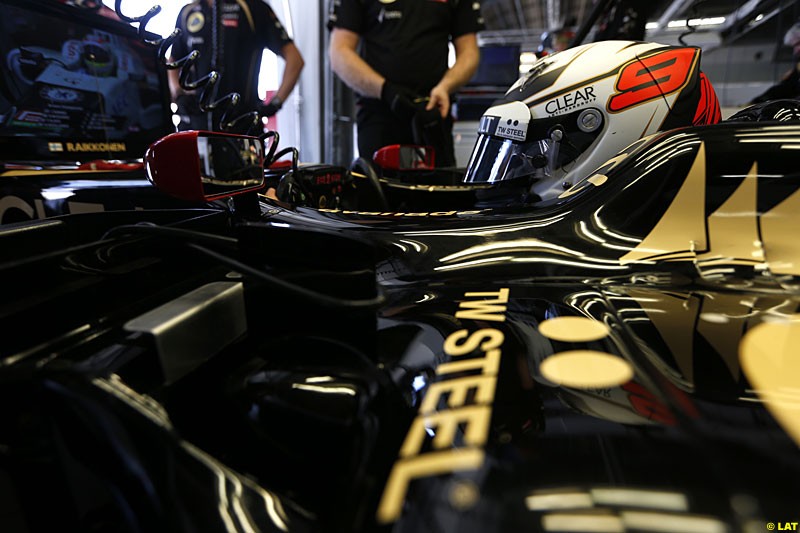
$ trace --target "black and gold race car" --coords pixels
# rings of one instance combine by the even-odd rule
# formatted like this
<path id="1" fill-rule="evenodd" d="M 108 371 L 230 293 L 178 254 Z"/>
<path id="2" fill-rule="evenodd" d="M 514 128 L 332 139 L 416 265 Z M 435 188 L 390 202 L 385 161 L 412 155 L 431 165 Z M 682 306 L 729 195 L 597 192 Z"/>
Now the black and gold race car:
<path id="1" fill-rule="evenodd" d="M 165 204 L 62 214 L 0 225 L 0 331 L 0 512 L 4 531 L 169 532 L 221 531 L 352 532 L 742 532 L 795 530 L 800 519 L 800 313 L 800 246 L 794 234 L 800 211 L 800 116 L 794 101 L 770 102 L 720 122 L 713 92 L 699 70 L 697 50 L 649 43 L 605 42 L 549 55 L 483 115 L 476 149 L 466 170 L 429 168 L 423 148 L 402 146 L 347 169 L 324 165 L 266 172 L 275 189 L 267 191 L 264 168 L 278 153 L 272 139 L 211 132 L 183 132 L 165 136 L 146 150 L 144 170 Z M 585 60 L 597 68 L 573 70 Z"/>

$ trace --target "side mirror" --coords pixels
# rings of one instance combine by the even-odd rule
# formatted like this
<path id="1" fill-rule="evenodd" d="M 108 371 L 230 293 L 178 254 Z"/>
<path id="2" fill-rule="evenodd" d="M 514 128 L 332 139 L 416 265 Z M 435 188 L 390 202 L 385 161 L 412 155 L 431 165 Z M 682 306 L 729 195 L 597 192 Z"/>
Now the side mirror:
<path id="1" fill-rule="evenodd" d="M 429 170 L 434 168 L 435 164 L 435 150 L 432 146 L 412 145 L 407 145 L 397 144 L 383 147 L 376 151 L 373 157 L 374 163 L 384 169 L 395 170 Z"/>
<path id="2" fill-rule="evenodd" d="M 261 189 L 264 185 L 264 144 L 260 138 L 216 132 L 198 131 L 185 131 L 171 134 L 158 140 L 149 147 L 144 157 L 145 169 L 148 180 L 161 190 L 177 198 L 190 201 L 209 201 Z"/>

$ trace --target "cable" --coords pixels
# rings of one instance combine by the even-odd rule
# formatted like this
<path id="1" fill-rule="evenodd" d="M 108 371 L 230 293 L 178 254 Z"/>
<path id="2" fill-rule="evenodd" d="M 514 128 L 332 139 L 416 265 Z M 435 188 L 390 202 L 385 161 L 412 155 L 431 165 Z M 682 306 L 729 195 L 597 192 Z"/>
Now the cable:
<path id="1" fill-rule="evenodd" d="M 274 141 L 270 144 L 269 150 L 264 157 L 264 167 L 267 168 L 273 164 L 280 156 L 276 157 L 275 153 L 279 144 L 280 136 L 278 132 L 274 130 L 269 130 L 259 136 L 259 138 L 264 146 L 266 146 L 267 139 L 274 137 Z"/>
<path id="2" fill-rule="evenodd" d="M 683 32 L 679 35 L 678 40 L 682 46 L 690 46 L 684 41 L 684 37 L 685 37 L 694 33 L 697 32 L 696 25 L 691 25 L 690 22 L 692 19 L 687 17 L 687 30 Z M 695 15 L 695 19 L 699 18 L 699 6 L 707 2 L 709 0 L 696 0 L 690 8 L 691 12 Z"/>
<path id="3" fill-rule="evenodd" d="M 299 156 L 299 151 L 294 147 L 286 147 L 276 153 L 272 157 L 272 161 L 268 162 L 271 164 L 275 162 L 288 153 L 292 153 L 292 171 L 297 173 Z"/>
<path id="4" fill-rule="evenodd" d="M 377 308 L 385 302 L 385 297 L 379 289 L 376 297 L 368 299 L 356 300 L 337 298 L 293 284 L 236 260 L 223 255 L 204 247 L 189 243 L 184 243 L 190 248 L 208 256 L 228 266 L 242 274 L 251 276 L 281 288 L 297 296 L 314 301 L 324 307 L 359 309 L 368 309 Z"/>
<path id="5" fill-rule="evenodd" d="M 161 7 L 157 5 L 153 6 L 143 15 L 136 17 L 130 17 L 122 13 L 121 8 L 122 0 L 115 0 L 115 12 L 120 19 L 131 24 L 138 24 L 138 35 L 145 44 L 158 47 L 159 60 L 164 67 L 170 70 L 180 69 L 179 82 L 184 90 L 190 91 L 201 90 L 198 100 L 201 111 L 206 112 L 212 112 L 221 109 L 222 113 L 220 119 L 219 130 L 227 132 L 242 131 L 248 133 L 257 131 L 257 127 L 260 123 L 258 110 L 236 116 L 232 116 L 241 98 L 240 94 L 234 91 L 216 99 L 217 85 L 221 75 L 215 69 L 198 79 L 190 80 L 191 68 L 200 56 L 198 51 L 194 50 L 185 56 L 175 61 L 169 61 L 166 52 L 182 31 L 178 27 L 166 38 L 149 39 L 146 27 L 150 20 L 161 12 Z"/>
<path id="6" fill-rule="evenodd" d="M 238 245 L 238 239 L 231 237 L 227 237 L 191 230 L 161 226 L 151 223 L 123 225 L 114 227 L 105 232 L 101 238 L 103 240 L 113 237 L 118 234 L 146 233 L 150 233 L 168 237 L 178 237 L 194 241 L 203 242 L 210 244 L 227 245 Z"/>
<path id="7" fill-rule="evenodd" d="M 359 309 L 370 309 L 378 307 L 385 302 L 385 298 L 378 287 L 378 294 L 375 298 L 358 300 L 341 299 L 311 290 L 284 280 L 232 258 L 185 240 L 215 244 L 229 245 L 238 243 L 238 239 L 189 230 L 159 226 L 150 223 L 118 226 L 110 229 L 103 234 L 103 239 L 109 238 L 119 234 L 134 234 L 138 233 L 153 234 L 170 238 L 181 238 L 180 242 L 186 246 L 232 268 L 241 274 L 250 276 L 278 287 L 299 297 L 313 301 L 324 307 Z"/>
<path id="8" fill-rule="evenodd" d="M 212 112 L 225 106 L 221 115 L 219 129 L 225 132 L 242 132 L 249 135 L 259 133 L 258 137 L 265 146 L 268 138 L 275 138 L 265 158 L 265 169 L 290 150 L 294 150 L 293 167 L 296 171 L 298 155 L 296 149 L 284 149 L 280 154 L 276 154 L 280 136 L 277 131 L 269 130 L 263 133 L 258 111 L 253 111 L 231 118 L 233 110 L 238 104 L 241 97 L 239 93 L 233 92 L 215 100 L 217 85 L 221 77 L 220 66 L 224 51 L 224 44 L 219 31 L 220 20 L 217 3 L 213 2 L 212 71 L 197 79 L 190 80 L 191 71 L 200 56 L 199 51 L 194 50 L 185 56 L 169 62 L 167 52 L 182 31 L 177 27 L 167 38 L 149 38 L 154 34 L 147 32 L 146 27 L 150 20 L 161 12 L 161 6 L 153 5 L 144 15 L 132 17 L 125 15 L 121 9 L 122 0 L 115 0 L 114 11 L 121 20 L 133 25 L 138 25 L 138 35 L 146 45 L 158 47 L 159 62 L 168 70 L 179 70 L 179 83 L 185 91 L 195 91 L 200 89 L 199 106 L 202 112 Z M 98 0 L 82 3 L 80 7 L 92 11 L 98 11 L 104 5 Z"/>

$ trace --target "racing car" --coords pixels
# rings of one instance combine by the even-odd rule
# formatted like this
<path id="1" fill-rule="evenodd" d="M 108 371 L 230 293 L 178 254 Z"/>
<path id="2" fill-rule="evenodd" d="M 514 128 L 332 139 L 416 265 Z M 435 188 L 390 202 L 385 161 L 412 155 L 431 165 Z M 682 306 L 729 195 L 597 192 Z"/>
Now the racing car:
<path id="1" fill-rule="evenodd" d="M 800 189 L 798 108 L 794 101 L 770 103 L 721 122 L 713 91 L 700 70 L 697 49 L 615 41 L 577 47 L 542 59 L 484 114 L 471 160 L 465 171 L 425 169 L 426 153 L 417 147 L 396 147 L 394 169 L 359 160 L 349 169 L 326 166 L 263 172 L 280 151 L 274 140 L 217 132 L 179 132 L 155 141 L 144 156 L 145 173 L 160 193 L 182 203 L 180 207 L 77 213 L 0 226 L 0 276 L 7 281 L 2 302 L 0 465 L 4 524 L 12 531 L 464 531 L 662 531 L 731 532 L 790 530 L 800 517 L 800 418 L 797 411 L 798 251 L 795 236 Z M 264 189 L 275 178 L 274 196 Z"/>

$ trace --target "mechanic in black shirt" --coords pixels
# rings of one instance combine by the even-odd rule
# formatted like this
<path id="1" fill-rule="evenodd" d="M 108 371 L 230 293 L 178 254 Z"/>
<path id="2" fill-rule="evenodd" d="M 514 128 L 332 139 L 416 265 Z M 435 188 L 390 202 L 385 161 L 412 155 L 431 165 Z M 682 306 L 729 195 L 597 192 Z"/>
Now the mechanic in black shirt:
<path id="1" fill-rule="evenodd" d="M 304 65 L 302 56 L 271 8 L 261 0 L 196 0 L 182 7 L 175 26 L 182 31 L 172 46 L 171 59 L 177 60 L 197 49 L 201 54 L 194 64 L 189 80 L 197 80 L 214 70 L 220 73 L 216 94 L 207 103 L 214 101 L 232 92 L 238 92 L 242 98 L 228 119 L 257 109 L 261 116 L 270 117 L 278 111 L 295 86 Z M 218 130 L 223 109 L 213 113 L 203 113 L 198 104 L 201 88 L 189 94 L 179 86 L 179 70 L 168 70 L 173 100 L 178 104 L 178 114 L 182 117 L 178 129 Z M 285 61 L 282 79 L 275 96 L 266 105 L 258 96 L 258 80 L 263 51 L 266 47 Z"/>
<path id="2" fill-rule="evenodd" d="M 451 96 L 472 77 L 478 67 L 479 53 L 476 33 L 483 28 L 479 0 L 332 0 L 328 26 L 331 30 L 329 53 L 333 71 L 358 94 L 357 127 L 359 155 L 370 160 L 377 149 L 391 144 L 418 144 L 420 138 L 414 135 L 415 128 L 426 128 L 433 114 L 439 127 L 438 137 L 444 145 L 435 146 L 437 166 L 451 166 L 455 164 L 452 133 Z M 448 68 L 449 44 L 452 40 L 456 56 L 454 64 Z"/>

